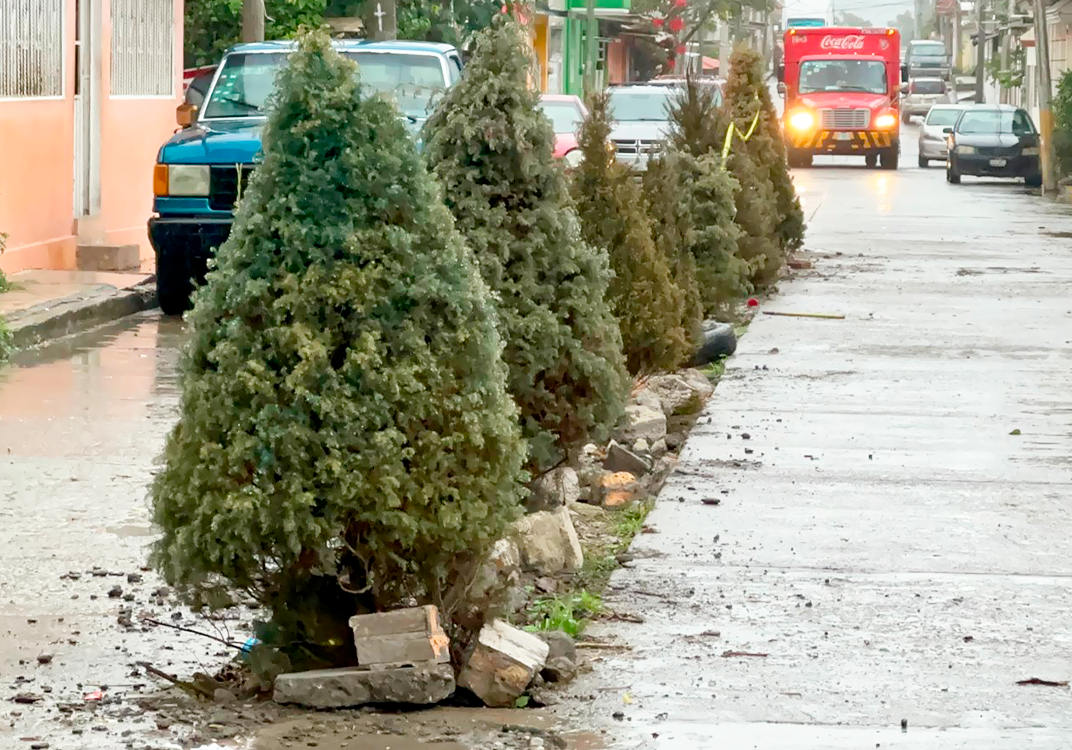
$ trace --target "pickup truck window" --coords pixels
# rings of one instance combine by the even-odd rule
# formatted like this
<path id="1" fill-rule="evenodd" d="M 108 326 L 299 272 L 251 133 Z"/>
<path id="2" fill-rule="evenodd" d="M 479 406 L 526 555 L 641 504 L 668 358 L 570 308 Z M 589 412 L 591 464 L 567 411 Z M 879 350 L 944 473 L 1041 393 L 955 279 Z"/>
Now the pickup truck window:
<path id="1" fill-rule="evenodd" d="M 425 118 L 449 84 L 440 57 L 432 54 L 408 54 L 365 52 L 343 52 L 359 64 L 362 85 L 374 91 L 391 95 L 406 116 Z M 278 73 L 286 63 L 288 52 L 271 52 L 267 53 L 232 53 L 226 57 L 216 85 L 211 92 L 203 111 L 203 118 L 237 118 L 263 115 Z"/>
<path id="2" fill-rule="evenodd" d="M 877 94 L 887 93 L 886 73 L 883 62 L 876 60 L 842 60 L 807 60 L 800 63 L 800 74 L 799 93 L 838 92 L 861 92 Z"/>

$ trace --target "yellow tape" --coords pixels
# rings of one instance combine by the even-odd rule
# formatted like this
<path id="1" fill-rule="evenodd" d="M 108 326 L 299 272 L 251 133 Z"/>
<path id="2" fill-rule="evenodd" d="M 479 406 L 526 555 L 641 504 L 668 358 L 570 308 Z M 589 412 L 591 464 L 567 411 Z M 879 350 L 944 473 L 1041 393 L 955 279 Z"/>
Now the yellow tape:
<path id="1" fill-rule="evenodd" d="M 737 135 L 744 143 L 749 140 L 757 127 L 760 111 L 757 110 L 749 127 L 747 133 L 742 132 L 732 120 L 727 128 L 727 132 L 722 151 L 722 155 L 723 168 L 725 168 L 725 161 L 728 156 L 735 131 Z"/>

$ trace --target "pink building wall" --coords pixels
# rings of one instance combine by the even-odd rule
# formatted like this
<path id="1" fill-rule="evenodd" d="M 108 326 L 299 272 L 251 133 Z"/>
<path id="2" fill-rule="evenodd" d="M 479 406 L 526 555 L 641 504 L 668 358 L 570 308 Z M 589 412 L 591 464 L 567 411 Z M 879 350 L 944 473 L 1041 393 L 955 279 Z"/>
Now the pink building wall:
<path id="1" fill-rule="evenodd" d="M 75 269 L 79 228 L 74 216 L 75 62 L 75 1 L 68 0 L 65 33 L 65 93 L 63 99 L 0 100 L 0 230 L 9 234 L 6 252 L 0 256 L 0 269 L 8 273 L 32 268 Z M 138 244 L 144 271 L 153 270 L 153 253 L 147 237 L 146 222 L 152 209 L 152 172 L 159 146 L 175 131 L 175 109 L 181 100 L 183 0 L 174 0 L 174 94 L 166 97 L 112 97 L 109 92 L 111 52 L 109 0 L 102 0 L 102 17 L 100 131 L 100 213 L 92 219 L 107 244 Z"/>

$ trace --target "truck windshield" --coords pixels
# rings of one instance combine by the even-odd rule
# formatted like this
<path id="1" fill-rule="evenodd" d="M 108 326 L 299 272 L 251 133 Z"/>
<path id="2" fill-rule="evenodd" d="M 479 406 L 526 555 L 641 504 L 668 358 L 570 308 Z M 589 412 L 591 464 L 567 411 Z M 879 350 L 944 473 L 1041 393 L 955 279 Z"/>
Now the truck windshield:
<path id="1" fill-rule="evenodd" d="M 883 94 L 887 92 L 886 76 L 884 64 L 877 60 L 809 60 L 800 63 L 800 74 L 799 93 L 834 92 L 864 92 L 876 94 Z"/>
<path id="2" fill-rule="evenodd" d="M 932 43 L 927 43 L 912 45 L 909 50 L 909 53 L 912 58 L 922 58 L 945 57 L 945 47 L 943 43 L 937 42 Z"/>
<path id="3" fill-rule="evenodd" d="M 670 98 L 674 91 L 674 87 L 667 86 L 664 91 L 637 91 L 626 88 L 612 88 L 609 97 L 609 102 L 612 117 L 619 122 L 626 121 L 664 121 L 668 119 L 668 110 Z"/>
<path id="4" fill-rule="evenodd" d="M 349 51 L 342 53 L 359 64 L 362 84 L 368 89 L 391 96 L 405 115 L 418 119 L 425 118 L 448 84 L 439 58 L 433 55 L 363 52 Z M 233 53 L 225 58 L 216 83 L 204 108 L 204 118 L 239 118 L 264 115 L 277 75 L 286 63 L 289 53 L 285 52 L 264 53 Z"/>

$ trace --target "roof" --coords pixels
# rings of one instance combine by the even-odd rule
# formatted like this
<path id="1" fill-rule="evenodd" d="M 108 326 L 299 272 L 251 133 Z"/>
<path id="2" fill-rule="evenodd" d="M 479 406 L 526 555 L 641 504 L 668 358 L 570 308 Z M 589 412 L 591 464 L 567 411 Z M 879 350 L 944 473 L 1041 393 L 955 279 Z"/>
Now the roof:
<path id="1" fill-rule="evenodd" d="M 448 44 L 405 40 L 385 41 L 374 41 L 363 39 L 340 39 L 332 41 L 332 46 L 339 50 L 350 51 L 364 50 L 381 51 L 418 52 L 444 54 L 456 50 L 453 46 Z M 239 44 L 232 47 L 228 52 L 262 52 L 285 51 L 295 49 L 297 42 L 290 40 L 269 41 Z"/>

